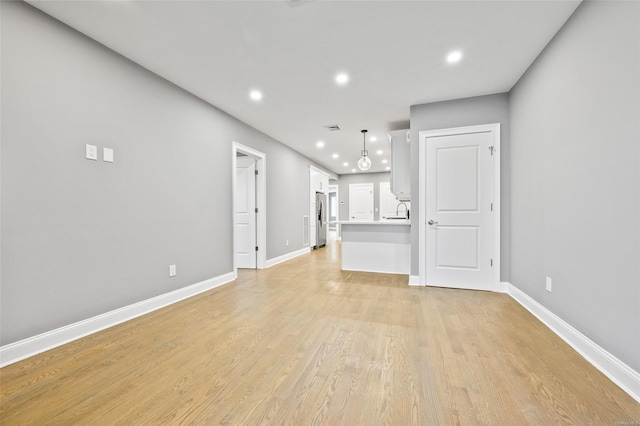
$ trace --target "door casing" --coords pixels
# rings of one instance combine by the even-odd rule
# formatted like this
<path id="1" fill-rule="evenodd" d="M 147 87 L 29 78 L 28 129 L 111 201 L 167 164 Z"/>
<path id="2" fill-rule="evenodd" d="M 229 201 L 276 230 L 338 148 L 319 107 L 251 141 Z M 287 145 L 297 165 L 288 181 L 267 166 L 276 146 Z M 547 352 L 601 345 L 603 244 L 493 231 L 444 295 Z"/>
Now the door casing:
<path id="1" fill-rule="evenodd" d="M 232 226 L 233 232 L 232 244 L 233 260 L 233 270 L 237 275 L 236 247 L 235 238 L 236 220 L 235 216 L 236 208 L 235 204 L 237 153 L 239 152 L 252 157 L 256 159 L 256 169 L 258 172 L 256 183 L 256 205 L 258 209 L 257 218 L 257 226 L 256 239 L 259 249 L 257 255 L 257 269 L 264 269 L 266 261 L 266 154 L 234 141 L 232 144 L 232 212 L 233 222 Z"/>
<path id="2" fill-rule="evenodd" d="M 494 155 L 493 182 L 493 244 L 493 271 L 491 286 L 492 291 L 500 292 L 500 213 L 501 209 L 500 180 L 500 127 L 500 122 L 490 124 L 424 131 L 419 132 L 418 144 L 419 148 L 419 216 L 418 221 L 419 243 L 419 285 L 426 286 L 427 281 L 426 270 L 426 231 L 427 227 L 426 206 L 427 189 L 426 184 L 426 148 L 427 139 L 439 136 L 448 136 L 462 134 L 484 132 L 492 132 L 493 136 Z"/>

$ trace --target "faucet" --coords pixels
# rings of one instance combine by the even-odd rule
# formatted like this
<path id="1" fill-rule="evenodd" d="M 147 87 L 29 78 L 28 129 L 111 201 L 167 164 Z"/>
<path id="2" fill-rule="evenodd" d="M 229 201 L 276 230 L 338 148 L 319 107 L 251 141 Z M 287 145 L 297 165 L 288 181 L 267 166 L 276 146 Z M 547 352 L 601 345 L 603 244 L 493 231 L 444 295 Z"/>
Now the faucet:
<path id="1" fill-rule="evenodd" d="M 396 216 L 400 215 L 399 214 L 399 209 L 401 205 L 404 205 L 406 213 L 406 218 L 409 219 L 409 211 L 407 206 L 406 203 L 402 202 L 398 203 L 396 211 Z"/>

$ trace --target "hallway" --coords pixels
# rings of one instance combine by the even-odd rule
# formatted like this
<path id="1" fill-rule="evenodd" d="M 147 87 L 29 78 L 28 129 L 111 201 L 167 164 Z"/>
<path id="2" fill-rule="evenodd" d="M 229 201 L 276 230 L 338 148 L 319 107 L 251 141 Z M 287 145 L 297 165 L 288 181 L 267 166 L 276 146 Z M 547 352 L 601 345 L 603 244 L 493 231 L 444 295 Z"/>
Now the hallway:
<path id="1" fill-rule="evenodd" d="M 407 286 L 407 276 L 348 272 L 340 271 L 339 242 L 330 241 L 327 247 L 265 270 L 241 270 L 237 281 L 2 369 L 0 423 L 7 425 L 48 424 L 291 424 L 398 425 L 412 424 L 453 425 L 631 424 L 640 420 L 640 406 L 505 294 Z"/>

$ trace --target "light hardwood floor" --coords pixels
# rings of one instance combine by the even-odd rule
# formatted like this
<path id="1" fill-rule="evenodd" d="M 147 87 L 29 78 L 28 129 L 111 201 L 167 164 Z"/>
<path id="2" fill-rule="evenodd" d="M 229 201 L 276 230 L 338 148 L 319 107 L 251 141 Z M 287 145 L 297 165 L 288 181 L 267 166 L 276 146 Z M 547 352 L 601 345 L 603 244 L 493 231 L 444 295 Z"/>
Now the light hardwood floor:
<path id="1" fill-rule="evenodd" d="M 5 425 L 80 424 L 85 425 L 236 424 L 453 425 L 537 425 L 576 424 L 631 425 L 640 422 L 640 405 L 606 378 L 507 295 L 447 289 L 408 287 L 406 276 L 347 272 L 340 271 L 339 248 L 337 244 L 263 271 L 241 271 L 237 281 L 166 308 L 1 369 L 0 424 Z"/>

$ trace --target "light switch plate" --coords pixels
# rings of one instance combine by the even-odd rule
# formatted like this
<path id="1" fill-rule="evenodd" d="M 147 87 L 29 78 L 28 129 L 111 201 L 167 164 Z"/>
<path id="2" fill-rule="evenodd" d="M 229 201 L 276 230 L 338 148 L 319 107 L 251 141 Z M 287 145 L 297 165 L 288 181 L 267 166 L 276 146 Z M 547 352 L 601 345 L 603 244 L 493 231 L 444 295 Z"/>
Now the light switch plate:
<path id="1" fill-rule="evenodd" d="M 97 160 L 97 147 L 93 145 L 86 144 L 86 159 L 95 160 Z"/>
<path id="2" fill-rule="evenodd" d="M 113 162 L 114 160 L 114 153 L 113 149 L 107 148 L 103 148 L 103 161 L 106 162 Z"/>
<path id="3" fill-rule="evenodd" d="M 169 276 L 172 277 L 176 276 L 177 272 L 177 270 L 176 265 L 170 265 L 169 268 Z"/>

